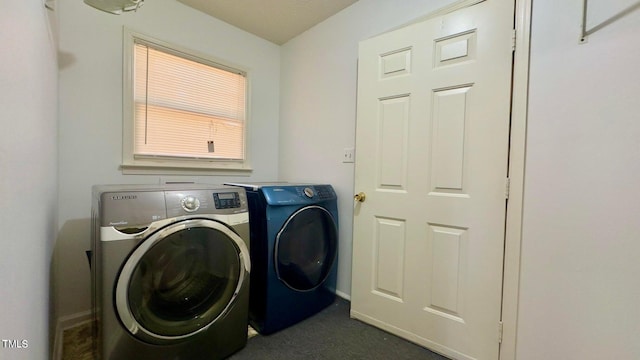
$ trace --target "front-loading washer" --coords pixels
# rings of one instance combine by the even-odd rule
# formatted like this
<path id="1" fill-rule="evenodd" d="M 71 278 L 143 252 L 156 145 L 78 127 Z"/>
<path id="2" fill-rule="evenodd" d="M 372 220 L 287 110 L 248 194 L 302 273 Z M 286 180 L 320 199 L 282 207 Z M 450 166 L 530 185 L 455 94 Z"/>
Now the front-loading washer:
<path id="1" fill-rule="evenodd" d="M 263 335 L 267 335 L 295 324 L 317 313 L 331 304 L 335 299 L 337 273 L 338 241 L 338 217 L 337 196 L 332 186 L 327 184 L 298 184 L 279 182 L 258 182 L 256 183 L 227 183 L 245 189 L 249 205 L 251 236 L 251 258 L 252 264 L 249 319 L 252 326 Z"/>
<path id="2" fill-rule="evenodd" d="M 246 195 L 243 189 L 218 185 L 165 185 L 93 186 L 92 210 L 92 289 L 96 358 L 108 360 L 147 359 L 159 360 L 198 359 L 222 359 L 243 348 L 247 340 L 250 262 L 249 249 L 249 221 Z"/>

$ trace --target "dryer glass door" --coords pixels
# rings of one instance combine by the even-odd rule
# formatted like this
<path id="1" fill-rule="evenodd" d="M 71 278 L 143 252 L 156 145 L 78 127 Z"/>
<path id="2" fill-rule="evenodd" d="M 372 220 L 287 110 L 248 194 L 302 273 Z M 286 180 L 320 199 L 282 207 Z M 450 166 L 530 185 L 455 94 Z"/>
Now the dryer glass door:
<path id="1" fill-rule="evenodd" d="M 159 343 L 192 335 L 206 328 L 227 310 L 233 302 L 245 276 L 248 257 L 246 247 L 241 239 L 237 235 L 220 223 L 208 220 L 188 220 L 171 226 L 157 232 L 142 243 L 128 259 L 119 278 L 116 291 L 116 303 L 121 320 L 134 335 L 144 340 Z"/>
<path id="2" fill-rule="evenodd" d="M 289 217 L 277 235 L 274 254 L 277 277 L 293 290 L 302 291 L 310 291 L 321 285 L 329 275 L 337 255 L 338 238 L 336 222 L 327 210 L 319 206 L 307 206 L 297 211 Z"/>

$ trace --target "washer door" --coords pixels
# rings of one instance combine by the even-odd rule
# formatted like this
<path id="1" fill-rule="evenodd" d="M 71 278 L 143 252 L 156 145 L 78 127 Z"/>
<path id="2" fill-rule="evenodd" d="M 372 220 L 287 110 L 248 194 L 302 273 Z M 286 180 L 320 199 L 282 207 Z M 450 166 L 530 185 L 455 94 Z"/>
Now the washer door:
<path id="1" fill-rule="evenodd" d="M 249 253 L 244 241 L 226 226 L 216 221 L 204 219 L 191 219 L 170 225 L 154 233 L 143 241 L 132 253 L 124 265 L 116 284 L 115 295 L 116 308 L 119 318 L 131 334 L 146 342 L 164 344 L 189 337 L 206 329 L 219 318 L 225 315 L 234 302 L 250 271 Z"/>
<path id="2" fill-rule="evenodd" d="M 322 284 L 328 276 L 336 259 L 338 242 L 337 227 L 335 220 L 327 210 L 319 206 L 308 206 L 298 210 L 289 217 L 277 235 L 274 252 L 276 272 L 279 279 L 291 289 L 299 291 L 309 291 L 313 290 Z"/>

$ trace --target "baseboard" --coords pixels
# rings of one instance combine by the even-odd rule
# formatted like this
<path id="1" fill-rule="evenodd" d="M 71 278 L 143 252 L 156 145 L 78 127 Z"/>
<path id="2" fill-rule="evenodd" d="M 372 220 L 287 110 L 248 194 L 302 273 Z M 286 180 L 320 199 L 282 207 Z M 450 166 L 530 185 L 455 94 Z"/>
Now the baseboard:
<path id="1" fill-rule="evenodd" d="M 348 301 L 351 301 L 351 295 L 338 290 L 335 290 L 336 295 Z"/>
<path id="2" fill-rule="evenodd" d="M 61 317 L 56 321 L 56 325 L 54 341 L 53 352 L 53 360 L 58 360 L 62 359 L 63 343 L 63 334 L 65 330 L 78 326 L 92 320 L 92 311 L 90 310 L 85 311 Z"/>

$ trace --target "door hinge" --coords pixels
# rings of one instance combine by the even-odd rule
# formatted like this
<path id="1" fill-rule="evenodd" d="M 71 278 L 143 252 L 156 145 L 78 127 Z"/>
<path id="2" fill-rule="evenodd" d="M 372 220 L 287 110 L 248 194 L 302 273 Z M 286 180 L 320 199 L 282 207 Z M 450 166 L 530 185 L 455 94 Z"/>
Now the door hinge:
<path id="1" fill-rule="evenodd" d="M 503 335 L 503 323 L 504 322 L 500 321 L 498 323 L 498 342 L 501 343 L 502 343 Z"/>
<path id="2" fill-rule="evenodd" d="M 510 178 L 506 178 L 505 185 L 505 198 L 508 199 L 509 199 L 510 191 Z"/>
<path id="3" fill-rule="evenodd" d="M 512 51 L 515 51 L 516 47 L 516 29 L 512 29 Z"/>

